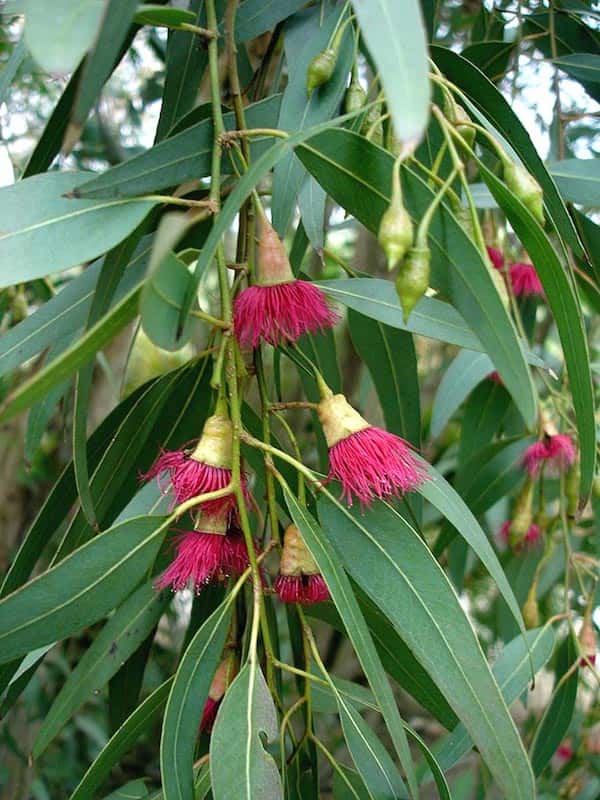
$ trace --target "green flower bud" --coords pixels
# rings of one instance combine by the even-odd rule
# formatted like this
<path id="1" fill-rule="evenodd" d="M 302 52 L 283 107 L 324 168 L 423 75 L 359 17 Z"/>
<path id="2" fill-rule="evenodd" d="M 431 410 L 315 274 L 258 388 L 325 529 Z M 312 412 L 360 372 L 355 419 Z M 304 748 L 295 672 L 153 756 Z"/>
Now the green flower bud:
<path id="1" fill-rule="evenodd" d="M 310 63 L 307 72 L 307 78 L 306 85 L 309 96 L 314 89 L 328 82 L 330 79 L 335 69 L 337 60 L 337 52 L 331 48 L 327 48 L 316 55 Z"/>
<path id="2" fill-rule="evenodd" d="M 344 109 L 345 113 L 351 113 L 359 110 L 365 105 L 367 98 L 367 94 L 365 90 L 358 81 L 352 80 L 345 94 L 344 103 Z"/>
<path id="3" fill-rule="evenodd" d="M 534 490 L 534 483 L 528 478 L 524 484 L 517 498 L 513 512 L 513 518 L 510 529 L 509 538 L 509 544 L 514 549 L 518 549 L 523 542 L 528 531 L 533 521 L 533 510 L 532 510 Z"/>
<path id="4" fill-rule="evenodd" d="M 567 501 L 567 515 L 573 519 L 577 514 L 579 499 L 579 490 L 581 474 L 579 459 L 577 459 L 571 466 L 567 472 L 565 484 L 565 493 Z"/>
<path id="5" fill-rule="evenodd" d="M 378 234 L 378 240 L 386 255 L 389 270 L 393 269 L 399 261 L 403 259 L 406 252 L 413 242 L 413 225 L 410 217 L 400 200 L 392 202 L 381 218 Z"/>
<path id="6" fill-rule="evenodd" d="M 379 121 L 381 116 L 381 110 L 379 105 L 375 105 L 367 112 L 360 131 L 363 136 L 369 135 L 369 139 L 374 143 L 381 146 L 383 142 L 383 124 Z"/>
<path id="7" fill-rule="evenodd" d="M 539 627 L 540 623 L 540 616 L 538 604 L 534 593 L 530 592 L 522 610 L 523 619 L 527 629 L 531 629 Z"/>
<path id="8" fill-rule="evenodd" d="M 520 165 L 508 160 L 504 164 L 504 179 L 507 186 L 521 201 L 538 221 L 543 225 L 544 221 L 543 198 L 543 192 L 537 181 Z"/>
<path id="9" fill-rule="evenodd" d="M 429 285 L 430 271 L 430 251 L 428 247 L 416 246 L 409 250 L 401 266 L 396 283 L 396 289 L 403 312 L 405 323 L 408 319 L 410 314 L 414 307 L 424 294 Z"/>
<path id="10" fill-rule="evenodd" d="M 152 342 L 141 327 L 137 333 L 129 354 L 122 390 L 122 398 L 126 397 L 142 384 L 175 368 L 184 364 L 192 358 L 194 354 L 193 345 L 187 344 L 180 350 L 172 352 L 161 349 Z"/>
<path id="11" fill-rule="evenodd" d="M 462 106 L 452 99 L 445 95 L 444 98 L 444 115 L 449 122 L 456 128 L 458 133 L 462 136 L 471 148 L 475 141 L 476 133 L 475 129 L 470 125 L 471 121 L 470 117 Z"/>

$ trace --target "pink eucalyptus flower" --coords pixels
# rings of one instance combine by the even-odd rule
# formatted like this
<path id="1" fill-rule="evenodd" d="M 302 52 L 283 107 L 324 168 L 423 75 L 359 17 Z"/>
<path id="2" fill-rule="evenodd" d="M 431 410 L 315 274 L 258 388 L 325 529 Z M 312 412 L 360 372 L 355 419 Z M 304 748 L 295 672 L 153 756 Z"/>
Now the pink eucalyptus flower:
<path id="1" fill-rule="evenodd" d="M 571 760 L 574 754 L 573 748 L 569 742 L 565 742 L 560 745 L 556 751 L 556 755 L 561 762 L 565 763 Z"/>
<path id="2" fill-rule="evenodd" d="M 304 334 L 322 331 L 333 326 L 339 317 L 330 306 L 323 291 L 312 283 L 295 278 L 285 249 L 277 234 L 264 217 L 260 222 L 260 232 L 256 284 L 245 289 L 236 298 L 234 304 L 234 331 L 241 348 L 255 348 L 263 340 L 274 346 L 296 342 Z"/>
<path id="3" fill-rule="evenodd" d="M 522 464 L 532 478 L 538 474 L 542 464 L 547 463 L 554 469 L 562 471 L 567 469 L 574 463 L 576 456 L 576 451 L 571 437 L 567 434 L 557 434 L 552 436 L 546 435 L 543 440 L 535 442 L 526 449 L 522 458 Z"/>
<path id="4" fill-rule="evenodd" d="M 195 449 L 191 452 L 180 450 L 162 452 L 149 471 L 142 476 L 142 480 L 157 478 L 161 491 L 166 494 L 172 491 L 173 499 L 172 506 L 182 503 L 196 496 L 226 488 L 231 483 L 232 429 L 230 420 L 221 414 L 215 414 L 207 419 L 200 439 Z M 229 494 L 202 504 L 205 511 L 210 514 L 217 514 L 224 509 L 231 511 L 236 509 L 235 495 Z M 246 478 L 242 475 L 243 490 L 247 494 Z"/>
<path id="5" fill-rule="evenodd" d="M 200 530 L 193 530 L 180 533 L 175 539 L 176 554 L 173 561 L 157 581 L 156 586 L 159 590 L 170 586 L 173 591 L 183 590 L 190 583 L 198 594 L 204 584 L 217 581 L 227 576 L 240 574 L 249 566 L 249 557 L 243 536 L 236 527 L 225 533 L 228 515 L 224 513 L 219 517 L 204 516 L 196 523 Z"/>
<path id="6" fill-rule="evenodd" d="M 544 296 L 543 288 L 533 264 L 521 262 L 523 263 L 512 263 L 509 269 L 509 275 L 513 291 L 516 297 L 525 296 Z"/>
<path id="7" fill-rule="evenodd" d="M 486 249 L 491 262 L 493 266 L 496 270 L 502 270 L 504 265 L 504 257 L 501 251 L 497 248 L 488 246 Z"/>
<path id="8" fill-rule="evenodd" d="M 376 498 L 384 499 L 415 490 L 428 476 L 405 440 L 380 428 L 371 425 L 351 406 L 342 394 L 326 396 L 319 404 L 318 413 L 329 449 L 330 470 L 328 479 L 339 481 L 342 486 L 342 493 L 348 505 L 352 505 L 353 497 L 357 497 L 362 506 L 367 506 Z"/>
<path id="9" fill-rule="evenodd" d="M 326 602 L 330 596 L 328 588 L 323 578 L 320 574 L 289 576 L 279 575 L 275 582 L 274 587 L 280 599 L 286 603 L 299 603 L 304 605 L 308 605 L 321 602 Z"/>
<path id="10" fill-rule="evenodd" d="M 498 371 L 493 371 L 488 375 L 488 379 L 493 382 L 499 385 L 504 385 L 501 377 Z"/>
<path id="11" fill-rule="evenodd" d="M 212 730 L 221 701 L 216 701 L 209 697 L 208 697 L 205 704 L 199 728 L 200 732 L 210 734 Z"/>
<path id="12" fill-rule="evenodd" d="M 321 332 L 333 326 L 338 320 L 338 316 L 329 305 L 322 290 L 310 282 L 299 280 L 292 281 L 271 286 L 251 286 L 241 292 L 235 300 L 234 309 L 234 329 L 241 348 L 256 348 L 262 339 L 273 346 L 296 342 L 303 334 Z"/>
<path id="13" fill-rule="evenodd" d="M 521 552 L 526 546 L 527 548 L 536 546 L 541 541 L 542 531 L 538 524 L 533 523 L 529 527 L 521 544 L 516 550 L 516 552 Z M 505 521 L 501 526 L 498 532 L 498 537 L 503 544 L 507 546 L 509 545 L 510 539 L 511 521 Z"/>
<path id="14" fill-rule="evenodd" d="M 284 540 L 278 575 L 274 587 L 281 600 L 287 603 L 298 603 L 306 605 L 314 603 L 327 601 L 330 595 L 326 584 L 323 578 L 319 573 L 317 565 L 306 546 L 296 525 L 290 524 L 284 533 Z"/>

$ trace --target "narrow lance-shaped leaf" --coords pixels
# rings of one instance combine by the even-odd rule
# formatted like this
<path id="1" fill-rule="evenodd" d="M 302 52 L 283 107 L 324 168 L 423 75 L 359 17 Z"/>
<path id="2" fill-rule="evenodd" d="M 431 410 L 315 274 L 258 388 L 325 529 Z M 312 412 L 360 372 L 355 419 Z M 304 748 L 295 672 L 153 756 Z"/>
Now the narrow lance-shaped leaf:
<path id="1" fill-rule="evenodd" d="M 416 778 L 404 726 L 396 705 L 394 697 L 373 642 L 348 579 L 335 553 L 326 540 L 316 522 L 306 509 L 301 507 L 287 487 L 285 491 L 286 501 L 290 513 L 327 584 L 332 597 L 371 689 L 381 709 L 385 722 L 406 775 L 412 795 L 417 796 Z"/>
<path id="2" fill-rule="evenodd" d="M 275 740 L 278 732 L 277 714 L 271 694 L 256 659 L 251 657 L 231 684 L 220 707 L 211 737 L 210 752 L 210 768 L 214 800 L 227 800 L 234 797 L 240 800 L 252 800 L 259 797 L 265 800 L 283 800 L 283 789 L 280 775 L 273 757 L 264 748 L 262 737 L 268 742 Z"/>
<path id="3" fill-rule="evenodd" d="M 190 643 L 181 660 L 169 695 L 163 723 L 160 752 L 162 781 L 165 800 L 193 800 L 193 765 L 195 745 L 203 709 L 214 673 L 221 657 L 227 634 L 231 612 L 231 602 L 227 598 L 203 624 Z"/>
<path id="4" fill-rule="evenodd" d="M 425 32 L 419 0 L 405 0 L 401 3 L 390 0 L 353 0 L 353 5 L 361 30 L 377 69 L 392 116 L 395 134 L 411 149 L 418 144 L 426 128 L 429 113 L 430 95 L 428 57 Z"/>
<path id="5" fill-rule="evenodd" d="M 482 652 L 476 636 L 447 578 L 423 541 L 404 519 L 389 507 L 378 506 L 368 514 L 347 510 L 323 498 L 318 505 L 326 536 L 332 541 L 346 569 L 388 617 L 435 681 L 467 728 L 498 785 L 507 797 L 531 800 L 535 795 L 533 776 L 518 733 Z"/>
<path id="6" fill-rule="evenodd" d="M 163 539 L 170 520 L 163 517 L 140 517 L 116 526 L 99 535 L 57 565 L 6 597 L 0 603 L 0 663 L 6 663 L 38 647 L 73 634 L 101 618 L 129 594 L 154 560 Z"/>
<path id="7" fill-rule="evenodd" d="M 139 738 L 153 725 L 164 707 L 174 679 L 169 678 L 150 694 L 112 736 L 88 769 L 71 796 L 69 800 L 87 800 L 95 794 L 120 758 L 128 752 Z"/>
<path id="8" fill-rule="evenodd" d="M 35 741 L 32 754 L 35 760 L 43 753 L 67 721 L 90 696 L 104 686 L 119 669 L 121 665 L 138 647 L 154 627 L 170 599 L 166 593 L 159 594 L 151 581 L 142 585 L 118 608 L 72 670 L 44 719 Z"/>

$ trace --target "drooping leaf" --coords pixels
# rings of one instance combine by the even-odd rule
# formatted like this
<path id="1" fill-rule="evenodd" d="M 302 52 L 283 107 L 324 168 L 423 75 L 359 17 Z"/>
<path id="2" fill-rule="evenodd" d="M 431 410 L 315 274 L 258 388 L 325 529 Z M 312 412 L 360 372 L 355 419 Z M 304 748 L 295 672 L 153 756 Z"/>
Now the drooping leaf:
<path id="1" fill-rule="evenodd" d="M 588 207 L 600 207 L 600 170 L 596 159 L 582 159 L 572 158 L 557 162 L 550 167 L 550 171 L 556 182 L 560 192 L 564 199 Z"/>
<path id="2" fill-rule="evenodd" d="M 526 640 L 520 635 L 505 646 L 493 667 L 492 671 L 507 705 L 510 706 L 531 684 L 530 654 L 536 674 L 548 662 L 554 649 L 555 639 L 551 626 L 546 627 L 527 631 Z M 450 769 L 474 746 L 464 725 L 460 723 L 452 732 L 433 747 L 435 757 L 444 772 Z"/>
<path id="3" fill-rule="evenodd" d="M 167 595 L 158 593 L 151 582 L 144 584 L 125 600 L 108 621 L 91 646 L 87 649 L 70 674 L 44 719 L 36 738 L 32 753 L 33 758 L 39 758 L 70 717 L 92 693 L 103 687 L 109 679 L 145 638 L 155 625 L 170 599 Z"/>
<path id="4" fill-rule="evenodd" d="M 52 19 L 53 33 L 49 36 L 48 21 L 48 5 L 42 0 L 27 0 L 25 10 L 26 19 L 25 32 L 25 39 L 29 49 L 34 58 L 45 71 L 52 74 L 65 74 L 73 71 L 77 66 L 92 43 L 101 19 L 103 8 L 103 0 L 56 0 L 52 5 Z"/>
<path id="5" fill-rule="evenodd" d="M 193 766 L 195 745 L 204 706 L 213 676 L 221 657 L 228 630 L 232 604 L 226 599 L 211 615 L 193 637 L 180 662 L 168 699 L 163 722 L 160 753 L 162 781 L 165 800 L 193 800 Z M 226 766 L 231 768 L 231 761 Z"/>
<path id="6" fill-rule="evenodd" d="M 65 141 L 66 149 L 70 150 L 79 138 L 88 115 L 97 99 L 105 82 L 111 74 L 113 66 L 124 43 L 137 6 L 137 0 L 108 0 L 103 5 L 98 31 L 85 63 Z"/>
<path id="7" fill-rule="evenodd" d="M 278 23 L 290 16 L 305 5 L 304 0 L 242 0 L 237 11 L 235 26 L 235 37 L 237 42 L 248 41 L 275 27 Z"/>
<path id="8" fill-rule="evenodd" d="M 407 0 L 400 4 L 391 0 L 354 0 L 353 5 L 364 38 L 377 68 L 391 113 L 395 132 L 405 145 L 412 146 L 418 144 L 425 130 L 429 114 L 430 92 L 428 73 L 428 56 L 425 33 L 420 3 L 416 0 Z"/>
<path id="9" fill-rule="evenodd" d="M 329 590 L 368 682 L 380 708 L 406 776 L 412 795 L 417 795 L 416 778 L 405 730 L 392 692 L 370 634 L 348 579 L 335 553 L 314 519 L 305 508 L 301 507 L 288 489 L 285 489 L 286 502 L 291 515 L 328 586 Z"/>
<path id="10" fill-rule="evenodd" d="M 275 739 L 278 732 L 277 714 L 273 700 L 259 665 L 251 659 L 242 669 L 230 686 L 221 705 L 211 737 L 210 750 L 210 768 L 214 800 L 227 800 L 234 797 L 243 800 L 252 800 L 258 796 L 267 800 L 283 800 L 283 789 L 280 776 L 274 759 L 264 748 L 263 737 L 267 743 Z"/>
<path id="11" fill-rule="evenodd" d="M 127 201 L 119 200 L 105 201 L 68 199 L 63 196 L 84 180 L 84 172 L 51 172 L 23 180 L 16 184 L 0 189 L 0 200 L 3 206 L 3 224 L 0 236 L 0 283 L 2 287 L 30 280 L 63 270 L 95 258 L 117 244 L 139 225 L 156 203 L 152 201 Z"/>
<path id="12" fill-rule="evenodd" d="M 57 565 L 0 601 L 0 663 L 6 663 L 35 648 L 71 635 L 101 618 L 127 596 L 154 560 L 166 531 L 168 520 L 162 517 L 140 517 L 116 526 L 99 535 Z"/>
<path id="13" fill-rule="evenodd" d="M 95 794 L 120 758 L 127 753 L 139 738 L 150 729 L 166 703 L 168 695 L 174 678 L 169 678 L 150 694 L 112 736 L 88 769 L 71 796 L 69 800 L 86 800 Z"/>
<path id="14" fill-rule="evenodd" d="M 212 119 L 208 118 L 192 125 L 145 151 L 113 167 L 101 174 L 88 178 L 83 176 L 76 190 L 77 194 L 83 198 L 124 198 L 158 191 L 209 175 L 211 167 L 213 132 Z M 276 125 L 282 96 L 277 94 L 251 105 L 244 111 L 247 126 L 270 128 Z M 272 137 L 251 137 L 250 150 L 253 160 L 263 153 L 272 141 Z M 236 128 L 234 113 L 230 112 L 223 115 L 225 127 L 229 130 Z M 231 161 L 226 153 L 222 161 L 222 170 L 225 175 L 232 171 Z"/>
<path id="15" fill-rule="evenodd" d="M 562 741 L 570 724 L 575 708 L 578 683 L 578 670 L 576 666 L 566 678 L 568 673 L 579 658 L 578 644 L 569 633 L 558 651 L 555 675 L 555 685 L 553 695 L 536 730 L 531 747 L 531 762 L 534 773 L 537 777 L 549 762 Z"/>
<path id="16" fill-rule="evenodd" d="M 535 795 L 533 776 L 519 736 L 481 650 L 475 634 L 445 575 L 418 534 L 390 507 L 378 507 L 366 515 L 338 507 L 326 499 L 321 499 L 319 509 L 325 531 L 350 574 L 390 619 L 443 692 L 471 735 L 499 787 L 508 797 L 532 799 Z"/>
<path id="17" fill-rule="evenodd" d="M 307 69 L 313 57 L 326 48 L 337 23 L 341 16 L 346 14 L 346 6 L 333 8 L 323 21 L 320 8 L 316 7 L 290 17 L 284 26 L 284 44 L 287 62 L 290 66 L 288 84 L 283 95 L 277 128 L 292 132 L 301 131 L 331 118 L 336 113 L 342 98 L 352 57 L 352 37 L 349 30 L 344 34 L 338 55 L 334 72 L 329 81 L 308 95 L 306 85 Z M 273 224 L 282 238 L 290 223 L 297 197 L 307 172 L 292 152 L 284 156 L 275 167 L 273 177 Z"/>
<path id="18" fill-rule="evenodd" d="M 492 363 L 487 355 L 467 350 L 463 350 L 453 361 L 441 380 L 437 390 L 433 405 L 430 427 L 431 436 L 437 438 L 441 433 L 450 419 L 471 392 L 493 369 Z"/>

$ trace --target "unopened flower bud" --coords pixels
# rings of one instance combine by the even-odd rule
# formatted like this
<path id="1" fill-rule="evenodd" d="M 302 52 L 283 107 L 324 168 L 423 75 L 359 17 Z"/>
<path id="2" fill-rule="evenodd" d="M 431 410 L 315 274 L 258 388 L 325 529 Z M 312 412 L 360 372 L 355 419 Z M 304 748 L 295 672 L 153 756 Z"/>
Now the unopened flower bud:
<path id="1" fill-rule="evenodd" d="M 122 397 L 127 397 L 137 388 L 146 382 L 186 363 L 194 356 L 194 347 L 190 342 L 181 349 L 173 352 L 162 349 L 153 343 L 141 327 L 136 335 L 129 354 L 123 382 Z"/>
<path id="2" fill-rule="evenodd" d="M 513 549 L 517 548 L 522 544 L 533 521 L 533 514 L 532 507 L 533 503 L 534 485 L 530 479 L 527 479 L 524 484 L 518 497 L 515 504 L 512 523 L 510 528 L 509 543 Z"/>
<path id="3" fill-rule="evenodd" d="M 383 141 L 383 126 L 381 122 L 381 108 L 379 103 L 370 108 L 365 117 L 361 130 L 361 135 L 368 136 L 369 140 L 378 145 L 382 145 Z"/>
<path id="4" fill-rule="evenodd" d="M 393 198 L 390 205 L 381 218 L 378 234 L 378 240 L 385 253 L 387 260 L 388 269 L 392 270 L 404 257 L 407 251 L 411 247 L 413 240 L 413 225 L 409 215 L 401 200 Z"/>
<path id="5" fill-rule="evenodd" d="M 535 596 L 535 592 L 530 591 L 523 607 L 522 612 L 524 622 L 527 629 L 530 629 L 538 627 L 540 623 L 539 607 Z"/>
<path id="6" fill-rule="evenodd" d="M 284 543 L 280 563 L 280 573 L 287 577 L 295 577 L 301 575 L 310 575 L 319 573 L 318 568 L 312 556 L 306 546 L 297 527 L 292 524 L 285 530 L 284 537 Z"/>
<path id="7" fill-rule="evenodd" d="M 520 165 L 507 159 L 504 164 L 504 179 L 507 186 L 529 210 L 532 214 L 542 225 L 544 224 L 543 191 L 538 183 L 529 172 Z"/>
<path id="8" fill-rule="evenodd" d="M 337 60 L 337 52 L 333 49 L 329 47 L 316 55 L 310 63 L 307 72 L 307 78 L 306 85 L 309 96 L 314 89 L 319 87 L 329 81 L 335 69 Z"/>
<path id="9" fill-rule="evenodd" d="M 360 110 L 365 105 L 367 98 L 367 93 L 358 80 L 353 79 L 350 84 L 345 94 L 344 101 L 344 109 L 345 113 L 351 113 Z"/>
<path id="10" fill-rule="evenodd" d="M 590 663 L 593 667 L 596 661 L 597 641 L 593 623 L 591 617 L 591 610 L 589 607 L 585 613 L 582 627 L 578 638 L 582 657 L 581 662 L 582 667 L 586 666 Z"/>
<path id="11" fill-rule="evenodd" d="M 417 303 L 423 296 L 429 285 L 430 273 L 430 249 L 426 247 L 412 247 L 408 252 L 401 266 L 396 282 L 396 290 L 399 297 L 405 322 L 408 320 L 410 314 Z"/>

